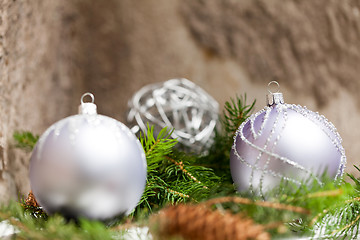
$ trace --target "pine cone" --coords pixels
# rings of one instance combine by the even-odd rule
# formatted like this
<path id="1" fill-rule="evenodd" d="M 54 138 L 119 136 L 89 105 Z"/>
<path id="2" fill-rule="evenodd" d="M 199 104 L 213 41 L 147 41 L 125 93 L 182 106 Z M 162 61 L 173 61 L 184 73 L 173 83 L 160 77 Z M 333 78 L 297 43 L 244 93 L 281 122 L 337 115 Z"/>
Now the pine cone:
<path id="1" fill-rule="evenodd" d="M 270 239 L 269 233 L 265 232 L 264 227 L 254 223 L 251 219 L 232 214 L 228 212 L 223 213 L 217 210 L 213 211 L 201 205 L 196 206 L 188 205 L 179 205 L 169 207 L 163 210 L 158 214 L 152 217 L 151 221 L 151 230 L 154 237 L 158 236 L 158 239 L 170 239 L 168 238 L 178 236 L 188 240 L 217 240 L 221 239 L 226 240 L 261 239 L 261 240 Z"/>
<path id="2" fill-rule="evenodd" d="M 36 207 L 36 208 L 40 207 L 36 200 L 36 199 L 33 193 L 31 192 L 33 191 L 30 191 L 25 201 L 26 206 Z"/>
<path id="3" fill-rule="evenodd" d="M 42 218 L 46 219 L 47 218 L 47 214 L 45 213 L 43 209 L 38 203 L 32 191 L 30 191 L 27 197 L 23 203 L 22 202 L 22 207 L 35 218 Z"/>

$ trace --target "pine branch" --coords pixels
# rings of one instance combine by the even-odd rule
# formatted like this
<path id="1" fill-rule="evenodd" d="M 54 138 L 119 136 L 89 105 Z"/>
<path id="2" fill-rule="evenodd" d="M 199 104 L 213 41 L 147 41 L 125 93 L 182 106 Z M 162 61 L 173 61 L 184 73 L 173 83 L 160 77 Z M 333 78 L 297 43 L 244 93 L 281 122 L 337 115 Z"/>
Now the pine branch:
<path id="1" fill-rule="evenodd" d="M 222 124 L 225 131 L 228 135 L 233 136 L 235 135 L 235 133 L 242 122 L 248 118 L 252 112 L 256 102 L 256 100 L 253 101 L 252 104 L 248 105 L 246 103 L 247 98 L 245 93 L 245 95 L 243 96 L 239 96 L 241 97 L 236 96 L 236 99 L 230 98 L 230 102 L 226 102 L 224 107 L 223 116 L 221 119 Z"/>
<path id="2" fill-rule="evenodd" d="M 323 209 L 323 211 L 316 215 L 311 222 L 311 229 L 314 233 L 315 236 L 323 236 L 331 238 L 346 238 L 358 235 L 360 223 L 360 198 L 358 197 L 360 188 L 360 181 L 351 174 L 347 174 L 349 178 L 353 181 L 354 185 L 347 183 L 342 186 L 347 186 L 348 190 L 341 195 L 348 198 L 340 202 L 337 202 Z M 360 170 L 357 166 L 354 166 L 359 172 Z"/>
<path id="3" fill-rule="evenodd" d="M 21 148 L 27 151 L 31 151 L 34 147 L 40 136 L 34 135 L 30 132 L 26 131 L 16 131 L 15 133 L 14 131 L 13 137 L 16 142 L 16 147 Z"/>
<path id="4" fill-rule="evenodd" d="M 291 211 L 297 213 L 309 215 L 310 214 L 310 210 L 300 207 L 291 205 L 283 204 L 277 202 L 261 201 L 255 201 L 251 199 L 247 198 L 232 196 L 228 196 L 230 197 L 225 197 L 212 199 L 205 202 L 204 204 L 208 206 L 210 206 L 216 204 L 230 202 L 238 204 L 253 205 L 275 209 L 280 210 L 284 210 Z"/>
<path id="5" fill-rule="evenodd" d="M 229 102 L 226 102 L 224 108 L 222 116 L 220 118 L 220 130 L 218 129 L 215 130 L 215 134 L 214 143 L 210 149 L 207 155 L 199 158 L 197 162 L 200 163 L 204 166 L 210 167 L 214 170 L 216 175 L 221 177 L 223 183 L 232 183 L 229 160 L 230 158 L 230 151 L 234 140 L 233 140 L 235 133 L 242 122 L 244 122 L 251 114 L 254 108 L 256 101 L 254 100 L 251 104 L 247 104 L 247 99 L 246 94 L 243 96 L 238 96 L 234 99 L 231 98 Z"/>
<path id="6" fill-rule="evenodd" d="M 164 128 L 160 132 L 155 139 L 154 134 L 154 128 L 148 126 L 147 135 L 141 134 L 140 139 L 146 154 L 148 169 L 148 174 L 146 187 L 140 203 L 135 211 L 135 215 L 146 209 L 150 214 L 153 210 L 158 209 L 167 204 L 175 204 L 180 202 L 195 201 L 206 196 L 209 192 L 209 187 L 215 184 L 220 179 L 213 173 L 212 169 L 196 165 L 196 157 L 176 150 L 174 148 L 178 140 L 170 138 L 172 132 Z"/>
<path id="7" fill-rule="evenodd" d="M 6 220 L 10 224 L 18 231 L 11 239 L 45 239 L 75 239 L 79 240 L 86 239 L 114 239 L 114 237 L 119 237 L 120 233 L 110 231 L 102 222 L 91 221 L 80 219 L 78 223 L 65 221 L 65 219 L 58 215 L 52 216 L 46 219 L 30 217 L 26 211 L 25 213 L 19 203 L 12 202 L 6 206 L 2 206 L 0 210 L 0 220 Z"/>
<path id="8" fill-rule="evenodd" d="M 184 165 L 182 161 L 180 162 L 175 161 L 174 159 L 169 157 L 170 156 L 166 156 L 166 160 L 167 159 L 173 163 L 180 168 L 181 171 L 189 177 L 195 182 L 201 184 L 201 182 L 190 173 L 184 168 Z M 206 186 L 203 187 L 207 188 Z"/>

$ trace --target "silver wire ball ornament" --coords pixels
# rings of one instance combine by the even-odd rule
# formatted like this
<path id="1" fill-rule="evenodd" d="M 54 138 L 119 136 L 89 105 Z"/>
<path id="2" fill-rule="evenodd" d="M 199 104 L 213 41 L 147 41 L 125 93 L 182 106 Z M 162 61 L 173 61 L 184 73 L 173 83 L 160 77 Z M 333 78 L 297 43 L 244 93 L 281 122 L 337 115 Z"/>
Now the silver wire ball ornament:
<path id="1" fill-rule="evenodd" d="M 214 131 L 218 117 L 218 102 L 208 94 L 201 88 L 187 79 L 182 78 L 178 79 L 171 79 L 165 82 L 146 85 L 133 95 L 129 103 L 128 123 L 136 125 L 132 129 L 136 132 L 140 130 L 147 132 L 147 123 L 155 128 L 155 134 L 159 133 L 162 128 L 167 127 L 173 130 L 172 137 L 177 139 L 185 148 L 184 150 L 200 153 L 206 150 L 213 143 Z"/>
<path id="2" fill-rule="evenodd" d="M 273 93 L 269 91 L 268 100 L 268 105 L 262 110 L 252 115 L 244 122 L 240 126 L 234 138 L 234 142 L 232 147 L 230 161 L 232 178 L 239 191 L 251 191 L 255 194 L 262 195 L 277 186 L 281 180 L 289 181 L 298 185 L 310 179 L 313 179 L 321 184 L 321 176 L 325 173 L 334 179 L 342 176 L 345 167 L 346 161 L 345 151 L 341 144 L 342 140 L 334 125 L 323 116 L 309 110 L 305 107 L 298 105 L 288 104 L 284 103 L 282 93 L 278 92 Z M 273 81 L 269 85 L 274 83 L 278 85 L 278 83 Z"/>
<path id="3" fill-rule="evenodd" d="M 144 152 L 140 143 L 133 133 L 122 123 L 112 118 L 97 114 L 96 106 L 93 102 L 95 97 L 90 93 L 86 93 L 81 97 L 80 113 L 61 120 L 49 127 L 41 137 L 36 145 L 31 157 L 30 168 L 30 178 L 31 188 L 38 202 L 48 214 L 59 212 L 67 217 L 73 218 L 84 217 L 89 219 L 106 220 L 117 216 L 128 215 L 136 206 L 141 197 L 145 187 L 147 166 Z M 93 100 L 87 103 L 82 100 L 89 95 Z"/>

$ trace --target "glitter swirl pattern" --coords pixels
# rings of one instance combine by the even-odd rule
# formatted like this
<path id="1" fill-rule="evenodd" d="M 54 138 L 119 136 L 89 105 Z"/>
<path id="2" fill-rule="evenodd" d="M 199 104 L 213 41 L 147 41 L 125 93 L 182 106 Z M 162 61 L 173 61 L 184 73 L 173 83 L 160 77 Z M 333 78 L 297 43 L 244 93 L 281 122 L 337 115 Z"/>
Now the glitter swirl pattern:
<path id="1" fill-rule="evenodd" d="M 322 184 L 320 178 L 325 171 L 330 176 L 334 178 L 341 177 L 344 171 L 346 160 L 345 151 L 341 144 L 342 140 L 334 125 L 323 116 L 309 110 L 305 107 L 289 104 L 276 104 L 266 107 L 262 110 L 250 116 L 248 120 L 242 123 L 235 135 L 231 153 L 231 171 L 233 179 L 239 191 L 249 190 L 256 194 L 263 195 L 269 190 L 277 186 L 281 180 L 289 181 L 298 185 L 307 180 L 312 179 Z"/>

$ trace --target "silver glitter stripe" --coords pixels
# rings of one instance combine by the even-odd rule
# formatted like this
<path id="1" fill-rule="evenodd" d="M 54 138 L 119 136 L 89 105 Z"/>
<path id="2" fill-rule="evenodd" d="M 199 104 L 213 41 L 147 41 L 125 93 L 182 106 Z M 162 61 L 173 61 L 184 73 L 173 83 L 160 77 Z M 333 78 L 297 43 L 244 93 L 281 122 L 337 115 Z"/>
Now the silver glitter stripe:
<path id="1" fill-rule="evenodd" d="M 276 127 L 279 119 L 280 114 L 276 114 L 278 115 L 276 117 L 274 123 L 269 135 L 264 144 L 263 149 L 264 150 L 266 150 L 269 142 L 275 132 Z M 263 152 L 261 151 L 260 151 L 255 162 L 255 166 L 257 166 L 259 161 L 262 156 Z M 263 196 L 262 186 L 263 174 L 260 179 L 260 195 Z M 250 180 L 250 189 L 252 192 L 252 190 L 253 172 L 252 170 Z M 271 108 L 267 108 L 265 115 L 269 115 L 272 110 Z"/>
<path id="2" fill-rule="evenodd" d="M 266 120 L 267 120 L 271 111 L 268 111 L 272 109 L 268 107 L 264 107 L 266 108 L 259 112 L 255 115 L 252 115 L 255 117 L 250 117 L 250 122 L 251 132 L 255 141 L 260 135 L 261 137 L 264 128 L 266 124 Z M 258 133 L 255 132 L 254 125 L 255 120 L 259 114 L 261 114 L 262 113 L 265 112 L 264 119 L 264 120 L 261 125 L 259 130 Z"/>
<path id="3" fill-rule="evenodd" d="M 284 130 L 288 119 L 287 116 L 287 109 L 282 107 L 282 105 L 279 105 L 276 109 L 279 114 L 284 113 L 282 114 L 284 121 L 284 122 L 279 133 L 276 138 L 273 144 L 271 151 L 274 152 L 278 142 L 280 139 Z M 265 175 L 265 172 L 270 163 L 271 157 L 269 156 L 263 168 L 260 179 L 260 188 L 261 192 L 260 193 L 262 197 L 263 195 L 263 190 L 262 192 L 263 187 L 263 183 Z M 275 130 L 275 125 L 274 128 Z"/>
<path id="4" fill-rule="evenodd" d="M 284 180 L 289 181 L 299 185 L 301 184 L 301 182 L 291 178 L 289 178 L 279 173 L 277 173 L 271 170 L 265 170 L 265 173 L 267 173 L 274 177 L 276 177 L 280 179 L 286 179 Z M 239 160 L 243 163 L 248 167 L 252 169 L 253 169 L 257 170 L 262 171 L 262 169 L 254 166 L 250 164 L 241 157 L 237 151 L 235 143 L 232 148 L 234 153 L 238 160 Z"/>

